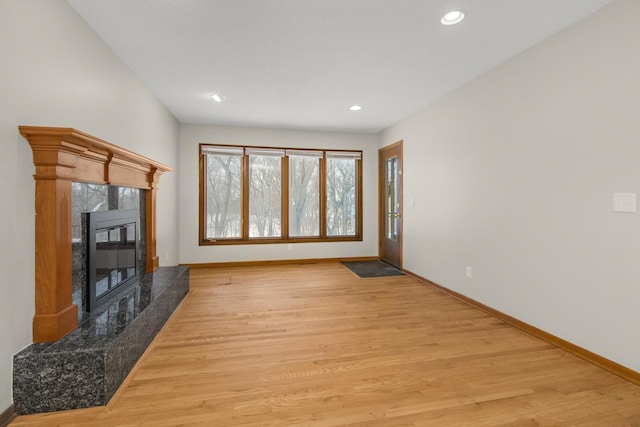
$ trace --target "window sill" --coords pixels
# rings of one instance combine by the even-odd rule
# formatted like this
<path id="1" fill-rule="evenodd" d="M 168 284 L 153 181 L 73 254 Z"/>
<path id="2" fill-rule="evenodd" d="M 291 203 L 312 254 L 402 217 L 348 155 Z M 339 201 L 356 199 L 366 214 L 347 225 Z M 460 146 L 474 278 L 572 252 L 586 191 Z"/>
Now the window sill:
<path id="1" fill-rule="evenodd" d="M 323 238 L 317 237 L 279 239 L 269 238 L 256 238 L 244 240 L 240 239 L 200 239 L 199 246 L 208 246 L 243 245 L 277 244 L 308 243 L 327 243 L 361 241 L 363 240 L 361 236 L 338 236 L 334 237 Z"/>

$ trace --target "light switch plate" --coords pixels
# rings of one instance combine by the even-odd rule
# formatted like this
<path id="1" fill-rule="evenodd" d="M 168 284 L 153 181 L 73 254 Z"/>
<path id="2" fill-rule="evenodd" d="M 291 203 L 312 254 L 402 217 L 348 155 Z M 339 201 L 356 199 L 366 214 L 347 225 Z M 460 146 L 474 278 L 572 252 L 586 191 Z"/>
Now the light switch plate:
<path id="1" fill-rule="evenodd" d="M 613 204 L 613 208 L 614 212 L 619 212 L 636 213 L 636 193 L 614 193 Z"/>

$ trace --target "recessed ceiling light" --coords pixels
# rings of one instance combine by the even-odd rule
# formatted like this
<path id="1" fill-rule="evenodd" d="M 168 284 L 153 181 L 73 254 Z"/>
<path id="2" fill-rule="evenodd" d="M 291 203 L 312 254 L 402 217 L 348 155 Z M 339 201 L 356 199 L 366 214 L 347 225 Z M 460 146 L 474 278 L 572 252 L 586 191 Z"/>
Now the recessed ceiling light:
<path id="1" fill-rule="evenodd" d="M 460 22 L 464 19 L 465 14 L 461 11 L 455 10 L 456 11 L 451 11 L 444 15 L 441 19 L 441 23 L 444 25 L 452 25 L 456 24 Z"/>
<path id="2" fill-rule="evenodd" d="M 213 94 L 209 96 L 216 102 L 219 103 L 223 102 L 226 98 L 225 96 L 217 93 Z"/>
<path id="3" fill-rule="evenodd" d="M 352 111 L 358 111 L 362 109 L 362 107 L 358 105 L 354 105 L 348 108 Z"/>

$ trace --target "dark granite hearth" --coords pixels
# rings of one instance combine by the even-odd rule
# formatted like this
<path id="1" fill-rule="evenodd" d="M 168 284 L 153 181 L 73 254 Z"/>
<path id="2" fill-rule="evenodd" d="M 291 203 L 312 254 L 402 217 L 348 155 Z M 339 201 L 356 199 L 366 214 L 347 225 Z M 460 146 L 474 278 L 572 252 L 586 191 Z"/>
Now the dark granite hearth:
<path id="1" fill-rule="evenodd" d="M 13 385 L 14 402 L 18 413 L 27 414 L 106 405 L 147 347 L 189 290 L 189 273 L 187 267 L 163 267 L 154 273 L 144 275 L 140 282 L 91 314 L 75 331 L 56 342 L 33 344 L 14 356 Z"/>

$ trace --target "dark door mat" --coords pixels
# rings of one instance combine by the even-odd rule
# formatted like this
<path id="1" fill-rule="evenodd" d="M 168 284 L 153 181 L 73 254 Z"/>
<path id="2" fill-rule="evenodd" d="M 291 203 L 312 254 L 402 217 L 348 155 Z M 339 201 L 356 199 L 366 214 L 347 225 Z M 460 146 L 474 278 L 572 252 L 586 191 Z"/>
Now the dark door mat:
<path id="1" fill-rule="evenodd" d="M 343 264 L 358 276 L 362 278 L 380 277 L 399 276 L 404 274 L 397 268 L 391 265 L 381 261 L 344 261 Z"/>

